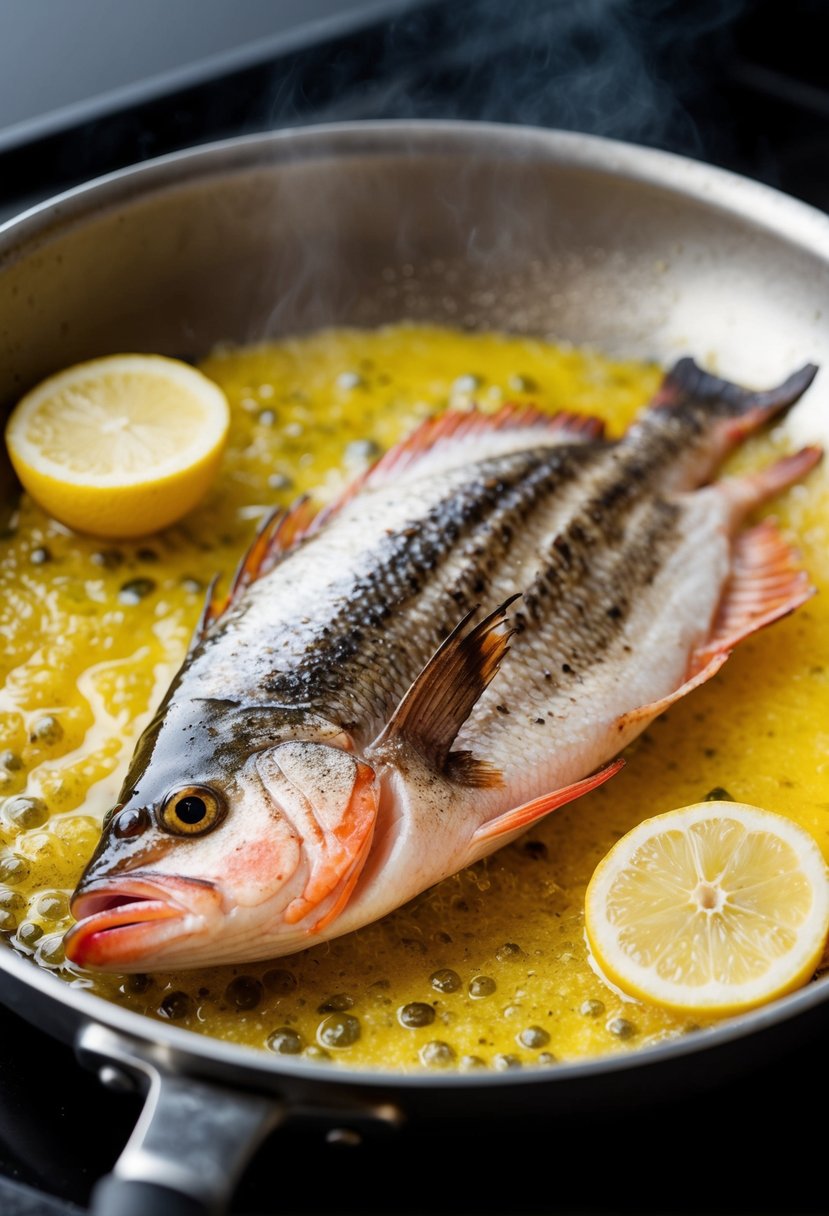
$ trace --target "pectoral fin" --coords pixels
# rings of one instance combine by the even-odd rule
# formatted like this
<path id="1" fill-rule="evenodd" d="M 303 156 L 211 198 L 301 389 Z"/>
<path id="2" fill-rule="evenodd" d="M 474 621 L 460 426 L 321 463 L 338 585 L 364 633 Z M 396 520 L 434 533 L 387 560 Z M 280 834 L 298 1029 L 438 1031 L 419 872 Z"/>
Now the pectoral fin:
<path id="1" fill-rule="evenodd" d="M 506 609 L 519 596 L 513 596 L 471 629 L 469 624 L 477 609 L 469 613 L 449 635 L 415 679 L 381 734 L 366 754 L 393 763 L 400 753 L 412 748 L 425 760 L 431 769 L 467 785 L 482 787 L 501 784 L 501 777 L 494 768 L 464 752 L 452 753 L 450 749 L 461 727 L 484 691 L 496 674 L 507 649 L 512 630 L 506 619 Z"/>

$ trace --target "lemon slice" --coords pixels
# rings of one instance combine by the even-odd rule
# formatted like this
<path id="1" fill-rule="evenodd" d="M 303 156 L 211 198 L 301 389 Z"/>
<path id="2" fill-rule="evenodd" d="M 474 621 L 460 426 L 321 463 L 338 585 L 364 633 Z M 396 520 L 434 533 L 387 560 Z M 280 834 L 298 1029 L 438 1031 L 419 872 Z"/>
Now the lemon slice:
<path id="1" fill-rule="evenodd" d="M 6 439 L 12 463 L 25 489 L 55 519 L 77 530 L 101 536 L 123 538 L 148 534 L 170 525 L 194 507 L 208 489 L 216 473 L 229 426 L 229 409 L 226 397 L 216 384 L 185 363 L 156 355 L 132 354 L 106 357 L 73 366 L 43 381 L 18 403 L 7 425 Z"/>
<path id="2" fill-rule="evenodd" d="M 815 971 L 829 931 L 829 882 L 825 861 L 814 839 L 798 825 L 776 814 L 746 804 L 712 801 L 678 809 L 642 822 L 613 847 L 594 872 L 585 896 L 586 933 L 595 961 L 610 980 L 628 994 L 670 1009 L 714 1015 L 730 1014 L 760 1005 L 805 983 Z"/>

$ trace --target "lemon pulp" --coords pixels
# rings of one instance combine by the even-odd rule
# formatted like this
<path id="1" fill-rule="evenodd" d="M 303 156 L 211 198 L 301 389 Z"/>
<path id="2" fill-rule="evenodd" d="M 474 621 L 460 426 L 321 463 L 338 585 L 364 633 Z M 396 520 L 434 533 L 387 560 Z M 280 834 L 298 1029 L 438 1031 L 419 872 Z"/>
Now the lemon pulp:
<path id="1" fill-rule="evenodd" d="M 695 1013 L 731 1013 L 758 1005 L 795 988 L 814 973 L 829 931 L 829 881 L 821 852 L 811 836 L 785 818 L 748 805 L 711 800 L 646 820 L 619 841 L 597 868 L 586 893 L 586 930 L 599 966 L 626 991 L 639 998 Z"/>
<path id="2" fill-rule="evenodd" d="M 372 458 L 432 411 L 477 400 L 488 410 L 509 399 L 602 414 L 619 435 L 658 384 L 659 370 L 523 337 L 400 326 L 374 332 L 331 331 L 273 345 L 217 352 L 201 369 L 224 388 L 231 405 L 231 429 L 222 473 L 201 505 L 176 527 L 149 540 L 113 546 L 58 529 L 26 495 L 14 531 L 0 542 L 0 629 L 3 639 L 0 702 L 0 920 L 10 945 L 60 976 L 131 1009 L 224 1039 L 346 1066 L 398 1069 L 543 1066 L 636 1047 L 688 1032 L 706 1019 L 624 1000 L 593 974 L 584 943 L 584 892 L 595 866 L 619 838 L 648 815 L 701 800 L 713 787 L 786 815 L 829 846 L 829 594 L 829 488 L 821 469 L 773 508 L 796 542 L 821 593 L 795 614 L 740 646 L 718 676 L 657 720 L 632 748 L 627 768 L 602 789 L 558 811 L 523 839 L 427 892 L 378 924 L 303 953 L 266 964 L 124 978 L 82 974 L 62 962 L 61 933 L 69 925 L 67 898 L 97 840 L 99 820 L 115 798 L 136 739 L 181 661 L 210 579 L 218 569 L 229 575 L 267 509 L 318 487 L 329 499 Z M 771 435 L 753 439 L 738 457 L 745 468 L 778 455 Z"/>
<path id="3" fill-rule="evenodd" d="M 183 362 L 152 355 L 120 355 L 96 359 L 67 369 L 43 381 L 17 404 L 5 432 L 11 460 L 25 488 L 55 519 L 78 530 L 108 537 L 147 535 L 178 520 L 201 500 L 216 474 L 228 428 L 229 414 L 226 398 L 216 384 Z"/>

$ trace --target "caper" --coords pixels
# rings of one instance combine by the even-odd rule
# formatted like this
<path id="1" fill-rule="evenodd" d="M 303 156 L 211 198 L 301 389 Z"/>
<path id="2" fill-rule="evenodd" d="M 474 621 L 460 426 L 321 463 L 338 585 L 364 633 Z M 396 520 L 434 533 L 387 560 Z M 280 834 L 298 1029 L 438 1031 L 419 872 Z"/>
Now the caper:
<path id="1" fill-rule="evenodd" d="M 179 1020 L 185 1017 L 191 1012 L 192 1002 L 188 994 L 181 991 L 174 991 L 166 994 L 162 999 L 158 1008 L 158 1013 L 160 1017 L 171 1020 Z"/>
<path id="2" fill-rule="evenodd" d="M 538 1063 L 546 1066 L 557 1063 L 557 1058 L 553 1053 L 544 1051 L 546 1052 L 541 1052 L 537 1058 Z"/>
<path id="3" fill-rule="evenodd" d="M 507 942 L 498 948 L 495 953 L 496 959 L 501 962 L 512 961 L 520 957 L 523 953 L 520 946 L 513 942 Z"/>
<path id="4" fill-rule="evenodd" d="M 495 980 L 488 976 L 481 975 L 475 977 L 469 982 L 468 989 L 469 996 L 474 999 L 483 999 L 493 994 L 496 990 L 497 986 Z"/>
<path id="5" fill-rule="evenodd" d="M 728 790 L 721 786 L 717 786 L 709 790 L 704 796 L 703 801 L 734 801 L 734 797 Z"/>
<path id="6" fill-rule="evenodd" d="M 0 888 L 0 909 L 15 912 L 22 910 L 25 905 L 25 900 L 19 893 L 7 888 Z"/>
<path id="7" fill-rule="evenodd" d="M 457 1056 L 454 1050 L 448 1043 L 441 1041 L 430 1041 L 422 1046 L 419 1052 L 419 1059 L 424 1066 L 435 1068 L 445 1068 L 451 1066 Z"/>
<path id="8" fill-rule="evenodd" d="M 91 557 L 91 561 L 98 566 L 108 570 L 113 570 L 117 568 L 122 564 L 124 559 L 123 555 L 119 550 L 112 548 L 108 548 L 93 553 Z"/>
<path id="9" fill-rule="evenodd" d="M 525 375 L 515 374 L 508 377 L 507 386 L 510 391 L 527 393 L 538 391 L 538 384 L 533 378 Z"/>
<path id="10" fill-rule="evenodd" d="M 632 1037 L 637 1033 L 637 1029 L 636 1025 L 627 1019 L 622 1017 L 617 1017 L 610 1020 L 607 1024 L 607 1030 L 612 1034 L 622 1040 L 628 1039 Z"/>
<path id="11" fill-rule="evenodd" d="M 22 759 L 17 753 L 10 749 L 4 749 L 0 754 L 0 765 L 9 772 L 17 772 L 21 770 L 23 766 Z"/>
<path id="12" fill-rule="evenodd" d="M 271 992 L 284 995 L 294 991 L 297 987 L 297 980 L 295 975 L 288 970 L 280 969 L 272 969 L 265 972 L 262 978 L 265 987 Z"/>
<path id="13" fill-rule="evenodd" d="M 255 1008 L 262 1001 L 263 991 L 262 984 L 253 977 L 241 975 L 235 978 L 226 986 L 225 997 L 230 1004 L 238 1010 L 249 1010 Z"/>
<path id="14" fill-rule="evenodd" d="M 0 882 L 15 884 L 24 881 L 29 873 L 29 867 L 25 860 L 13 854 L 0 857 Z"/>
<path id="15" fill-rule="evenodd" d="M 362 377 L 358 372 L 348 371 L 338 374 L 336 382 L 338 388 L 348 391 L 352 390 L 363 385 L 364 381 Z"/>
<path id="16" fill-rule="evenodd" d="M 471 393 L 481 386 L 482 382 L 480 377 L 474 374 L 468 374 L 457 377 L 453 382 L 451 387 L 453 392 L 465 394 Z"/>
<path id="17" fill-rule="evenodd" d="M 436 970 L 430 977 L 430 982 L 432 987 L 437 991 L 444 993 L 449 993 L 457 991 L 461 986 L 462 980 L 456 971 L 447 968 Z"/>
<path id="18" fill-rule="evenodd" d="M 345 452 L 346 460 L 350 462 L 364 462 L 376 459 L 381 454 L 381 449 L 377 443 L 371 440 L 365 439 L 351 442 L 347 446 Z"/>
<path id="19" fill-rule="evenodd" d="M 435 1010 L 431 1005 L 420 1002 L 412 1002 L 399 1008 L 397 1017 L 401 1025 L 407 1028 L 421 1028 L 431 1025 L 435 1019 Z"/>
<path id="20" fill-rule="evenodd" d="M 142 600 L 154 592 L 157 584 L 149 578 L 135 578 L 124 583 L 120 589 L 118 595 L 119 602 L 125 605 L 132 606 L 139 604 Z"/>
<path id="21" fill-rule="evenodd" d="M 152 986 L 153 982 L 152 977 L 144 973 L 134 973 L 126 977 L 126 985 L 129 991 L 136 994 L 140 994 L 145 992 Z"/>
<path id="22" fill-rule="evenodd" d="M 40 827 L 46 822 L 49 816 L 48 808 L 45 802 L 40 798 L 25 796 L 18 796 L 8 800 L 3 807 L 3 818 L 9 825 L 21 830 L 28 830 Z"/>
<path id="23" fill-rule="evenodd" d="M 39 546 L 32 549 L 29 556 L 30 562 L 34 565 L 40 565 L 48 563 L 52 558 L 51 551 L 45 546 Z"/>
<path id="24" fill-rule="evenodd" d="M 351 1046 L 359 1040 L 361 1033 L 361 1026 L 357 1017 L 347 1013 L 333 1013 L 324 1018 L 317 1030 L 317 1040 L 321 1046 L 329 1048 L 345 1048 Z"/>
<path id="25" fill-rule="evenodd" d="M 53 715 L 47 715 L 37 720 L 30 733 L 30 742 L 44 744 L 48 746 L 60 742 L 64 734 L 63 728 L 60 722 Z"/>
<path id="26" fill-rule="evenodd" d="M 14 932 L 18 924 L 18 920 L 14 911 L 6 908 L 0 908 L 0 932 L 7 933 Z"/>
<path id="27" fill-rule="evenodd" d="M 40 939 L 43 935 L 43 930 L 41 926 L 31 921 L 24 921 L 19 926 L 17 930 L 17 939 L 19 943 L 27 947 L 33 947 Z"/>
<path id="28" fill-rule="evenodd" d="M 480 1057 L 476 1055 L 465 1055 L 460 1058 L 459 1067 L 461 1071 L 472 1071 L 486 1067 L 485 1061 Z"/>
<path id="29" fill-rule="evenodd" d="M 518 1056 L 512 1053 L 499 1053 L 493 1059 L 493 1064 L 496 1069 L 500 1071 L 518 1069 L 522 1067 L 522 1061 Z"/>
<path id="30" fill-rule="evenodd" d="M 579 1013 L 584 1016 L 589 1017 L 597 1017 L 602 1015 L 605 1011 L 605 1005 L 601 1000 L 595 999 L 585 999 L 579 1007 Z"/>
<path id="31" fill-rule="evenodd" d="M 354 998 L 350 995 L 346 993 L 338 993 L 331 996 L 319 1006 L 317 1012 L 322 1013 L 342 1012 L 354 1006 Z"/>
<path id="32" fill-rule="evenodd" d="M 279 1027 L 268 1036 L 266 1043 L 268 1049 L 278 1054 L 295 1055 L 301 1053 L 303 1046 L 302 1036 L 296 1031 L 289 1027 Z"/>
<path id="33" fill-rule="evenodd" d="M 523 1029 L 516 1037 L 518 1044 L 529 1049 L 535 1050 L 545 1046 L 549 1043 L 550 1039 L 549 1033 L 541 1027 L 535 1025 Z"/>

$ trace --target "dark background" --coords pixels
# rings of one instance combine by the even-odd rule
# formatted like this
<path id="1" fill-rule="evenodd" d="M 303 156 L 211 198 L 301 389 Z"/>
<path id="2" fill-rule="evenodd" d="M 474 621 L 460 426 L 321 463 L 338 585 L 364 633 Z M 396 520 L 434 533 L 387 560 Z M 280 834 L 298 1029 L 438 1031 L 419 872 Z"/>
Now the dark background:
<path id="1" fill-rule="evenodd" d="M 109 170 L 186 146 L 231 135 L 308 122 L 397 117 L 466 118 L 565 127 L 662 147 L 735 169 L 829 210 L 829 5 L 823 0 L 702 0 L 698 3 L 632 0 L 436 0 L 393 15 L 320 27 L 299 39 L 275 34 L 240 68 L 216 58 L 178 84 L 174 73 L 126 102 L 110 99 L 81 124 L 49 116 L 50 134 L 37 139 L 37 121 L 20 140 L 0 143 L 0 214 L 10 215 L 33 200 Z M 820 1016 L 803 1023 L 776 1056 L 761 1056 L 737 1078 L 709 1077 L 701 1061 L 698 1092 L 668 1092 L 657 1099 L 633 1078 L 622 1102 L 584 1114 L 560 1109 L 534 1117 L 474 1119 L 409 1127 L 391 1137 L 326 1140 L 327 1126 L 302 1125 L 280 1131 L 262 1148 L 233 1205 L 236 1213 L 547 1213 L 731 1213 L 815 1213 L 827 1211 L 823 1174 L 826 1134 L 822 1109 L 829 1079 Z M 78 1067 L 71 1052 L 6 1012 L 0 1014 L 0 1214 L 38 1216 L 85 1203 L 93 1180 L 112 1165 L 138 1114 L 137 1099 L 110 1093 Z M 230 42 L 235 3 L 225 0 Z"/>

